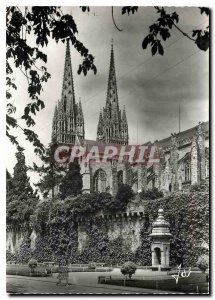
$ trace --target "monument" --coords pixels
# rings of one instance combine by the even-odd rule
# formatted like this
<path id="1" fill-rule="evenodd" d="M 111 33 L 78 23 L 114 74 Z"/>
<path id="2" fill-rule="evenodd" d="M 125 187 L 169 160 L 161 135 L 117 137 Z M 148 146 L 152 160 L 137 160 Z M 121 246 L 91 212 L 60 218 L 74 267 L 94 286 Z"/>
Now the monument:
<path id="1" fill-rule="evenodd" d="M 169 224 L 164 218 L 164 213 L 163 209 L 159 209 L 158 212 L 158 217 L 154 223 L 153 221 L 152 228 L 152 234 L 151 232 L 150 236 L 152 239 L 151 249 L 152 253 L 152 269 L 161 270 L 166 270 L 169 266 L 170 243 L 169 239 L 170 240 L 172 236 L 169 230 Z"/>

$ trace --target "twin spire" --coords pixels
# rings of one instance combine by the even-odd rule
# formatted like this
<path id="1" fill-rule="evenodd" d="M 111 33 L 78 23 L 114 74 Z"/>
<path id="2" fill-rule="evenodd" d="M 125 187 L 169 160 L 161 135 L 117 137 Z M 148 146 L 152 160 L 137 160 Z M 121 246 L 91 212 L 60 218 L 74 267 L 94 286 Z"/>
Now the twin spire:
<path id="1" fill-rule="evenodd" d="M 97 128 L 97 140 L 102 141 L 108 143 L 113 143 L 127 145 L 128 143 L 128 126 L 126 114 L 125 107 L 123 108 L 123 112 L 119 109 L 119 105 L 117 87 L 116 75 L 115 66 L 114 55 L 113 42 L 111 48 L 110 65 L 109 70 L 108 85 L 107 90 L 106 105 L 103 109 L 104 112 L 100 111 L 99 120 Z"/>
<path id="2" fill-rule="evenodd" d="M 67 40 L 65 60 L 63 80 L 61 99 L 56 105 L 53 119 L 52 140 L 64 143 L 75 143 L 77 138 L 81 141 L 85 139 L 84 119 L 81 102 L 76 103 L 75 98 L 74 86 L 72 68 L 70 51 L 69 40 Z M 101 112 L 100 110 L 99 120 L 97 130 L 97 140 L 109 143 L 123 144 L 124 145 L 128 144 L 128 126 L 125 108 L 124 106 L 122 113 L 119 107 L 116 76 L 115 68 L 113 42 L 112 41 L 111 50 L 108 84 L 107 90 L 106 105 Z"/>
<path id="3" fill-rule="evenodd" d="M 84 125 L 84 119 L 81 102 L 79 99 L 79 103 L 76 103 L 75 98 L 74 86 L 72 68 L 70 51 L 69 40 L 67 40 L 65 60 L 63 80 L 61 99 L 56 105 L 54 114 L 53 123 L 52 136 L 52 140 L 56 140 L 57 142 L 68 143 L 75 143 L 76 136 L 77 134 L 80 140 L 84 140 L 85 136 Z"/>

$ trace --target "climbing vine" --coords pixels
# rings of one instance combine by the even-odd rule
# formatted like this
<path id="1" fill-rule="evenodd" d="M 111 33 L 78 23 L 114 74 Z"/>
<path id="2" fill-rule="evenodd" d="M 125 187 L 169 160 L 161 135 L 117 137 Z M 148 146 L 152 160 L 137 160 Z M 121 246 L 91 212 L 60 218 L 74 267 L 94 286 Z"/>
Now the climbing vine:
<path id="1" fill-rule="evenodd" d="M 137 248 L 135 252 L 131 252 L 125 245 L 124 236 L 119 236 L 114 239 L 110 239 L 108 232 L 108 220 L 96 217 L 96 214 L 100 211 L 111 213 L 109 206 L 116 200 L 108 193 L 80 195 L 76 197 L 69 197 L 64 200 L 55 199 L 51 202 L 42 203 L 38 206 L 34 216 L 32 225 L 35 229 L 38 235 L 35 246 L 35 250 L 31 250 L 29 235 L 25 237 L 17 255 L 17 262 L 23 262 L 28 261 L 32 256 L 39 261 L 59 261 L 75 263 L 103 262 L 111 264 L 121 264 L 127 261 L 132 261 L 140 265 L 151 265 L 151 241 L 149 235 L 151 232 L 153 222 L 157 217 L 158 208 L 164 208 L 165 219 L 170 223 L 170 231 L 172 235 L 170 251 L 170 265 L 175 266 L 181 264 L 186 267 L 195 266 L 199 257 L 204 254 L 208 254 L 209 234 L 209 199 L 208 184 L 203 184 L 200 189 L 198 186 L 192 187 L 190 191 L 173 193 L 166 197 L 152 200 L 144 200 L 145 216 L 140 232 L 141 245 Z M 78 231 L 79 226 L 83 227 L 87 236 L 87 243 L 81 252 L 78 251 Z"/>

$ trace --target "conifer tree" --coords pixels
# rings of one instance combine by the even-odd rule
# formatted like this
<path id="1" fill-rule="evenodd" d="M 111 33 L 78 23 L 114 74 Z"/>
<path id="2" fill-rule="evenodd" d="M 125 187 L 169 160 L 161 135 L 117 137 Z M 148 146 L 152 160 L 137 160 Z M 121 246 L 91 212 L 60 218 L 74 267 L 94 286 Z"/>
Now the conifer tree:
<path id="1" fill-rule="evenodd" d="M 80 166 L 77 159 L 75 160 L 69 164 L 69 168 L 67 173 L 63 179 L 62 181 L 59 189 L 61 198 L 64 199 L 69 196 L 76 196 L 81 193 L 83 185 L 82 180 L 82 176 L 80 172 Z"/>
<path id="2" fill-rule="evenodd" d="M 63 172 L 65 172 L 65 168 L 61 165 L 56 162 L 54 158 L 54 153 L 57 146 L 57 142 L 53 141 L 52 142 L 46 150 L 45 154 L 41 156 L 41 160 L 43 161 L 43 165 L 39 166 L 34 163 L 32 168 L 31 170 L 36 172 L 40 175 L 40 179 L 35 185 L 40 191 L 45 198 L 47 197 L 50 191 L 51 191 L 51 197 L 53 200 L 54 196 L 54 190 L 57 185 L 59 185 L 63 176 Z"/>
<path id="3" fill-rule="evenodd" d="M 9 223 L 19 225 L 17 224 L 28 222 L 30 221 L 30 217 L 33 213 L 36 206 L 38 202 L 38 197 L 31 187 L 29 179 L 27 175 L 27 171 L 28 169 L 25 162 L 24 149 L 18 146 L 18 151 L 16 154 L 17 162 L 14 168 L 14 173 L 12 179 L 11 177 L 9 182 L 10 186 L 7 190 L 7 222 Z"/>

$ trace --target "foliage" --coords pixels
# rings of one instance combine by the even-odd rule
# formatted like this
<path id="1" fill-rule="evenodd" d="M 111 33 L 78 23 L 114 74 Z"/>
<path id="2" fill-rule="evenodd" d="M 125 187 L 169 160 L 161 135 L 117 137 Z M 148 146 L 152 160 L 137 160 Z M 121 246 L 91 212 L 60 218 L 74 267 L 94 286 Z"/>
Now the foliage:
<path id="1" fill-rule="evenodd" d="M 209 189 L 209 181 L 205 180 L 206 181 L 201 181 L 201 182 L 197 184 L 197 183 L 193 185 L 190 186 L 190 191 L 192 192 L 196 192 L 194 191 L 199 192 L 203 192 L 203 191 L 207 192 Z"/>
<path id="2" fill-rule="evenodd" d="M 198 260 L 196 265 L 197 265 L 200 270 L 204 273 L 205 273 L 205 272 L 209 266 L 209 256 L 207 255 L 201 255 Z"/>
<path id="3" fill-rule="evenodd" d="M 151 47 L 152 56 L 158 53 L 163 56 L 164 52 L 164 49 L 161 41 L 165 41 L 171 37 L 171 31 L 173 27 L 179 31 L 185 36 L 194 42 L 200 50 L 208 51 L 209 45 L 210 40 L 208 26 L 206 30 L 193 30 L 192 38 L 188 34 L 184 32 L 178 27 L 177 23 L 179 23 L 179 16 L 175 11 L 170 14 L 162 7 L 155 7 L 155 11 L 159 14 L 159 18 L 149 27 L 149 33 L 144 39 L 142 43 L 142 48 L 145 49 L 149 46 Z M 201 14 L 205 13 L 209 16 L 209 8 L 200 8 Z"/>
<path id="4" fill-rule="evenodd" d="M 133 274 L 135 274 L 137 268 L 135 264 L 133 262 L 129 261 L 125 263 L 124 263 L 121 268 L 121 273 L 125 276 L 127 276 L 128 274 L 130 280 Z"/>
<path id="5" fill-rule="evenodd" d="M 50 191 L 51 191 L 51 196 L 53 199 L 54 195 L 54 188 L 59 185 L 60 182 L 63 176 L 62 173 L 65 172 L 65 168 L 55 161 L 54 156 L 55 151 L 57 146 L 57 143 L 53 141 L 45 151 L 45 154 L 42 155 L 41 158 L 43 165 L 39 166 L 34 163 L 33 164 L 33 168 L 31 168 L 31 172 L 32 171 L 39 173 L 40 179 L 35 185 L 39 189 L 45 199 L 47 197 Z"/>
<path id="6" fill-rule="evenodd" d="M 16 261 L 16 254 L 12 253 L 12 252 L 7 250 L 6 253 L 6 262 L 11 261 Z"/>
<path id="7" fill-rule="evenodd" d="M 7 29 L 6 34 L 7 46 L 6 59 L 7 57 L 6 70 L 6 79 L 7 89 L 6 93 L 7 103 L 7 135 L 12 143 L 18 145 L 17 139 L 10 131 L 11 128 L 18 128 L 22 129 L 26 139 L 33 144 L 35 153 L 41 155 L 45 150 L 36 133 L 28 128 L 35 126 L 35 122 L 32 116 L 45 107 L 45 103 L 40 97 L 43 88 L 43 84 L 47 82 L 51 76 L 44 64 L 47 62 L 47 55 L 41 49 L 47 46 L 50 39 L 54 40 L 57 44 L 60 40 L 64 43 L 68 38 L 74 47 L 80 54 L 83 58 L 83 62 L 79 65 L 78 74 L 83 73 L 85 76 L 90 69 L 96 74 L 96 68 L 94 64 L 94 58 L 89 52 L 87 48 L 76 37 L 78 32 L 77 27 L 72 15 L 68 14 L 63 14 L 60 7 L 52 6 L 36 6 L 21 8 L 9 5 L 6 9 L 6 19 Z M 23 114 L 21 118 L 24 120 L 27 127 L 21 127 L 17 119 L 13 116 L 16 111 L 16 106 L 12 97 L 12 90 L 17 89 L 14 79 L 14 68 L 19 69 L 26 78 L 28 83 L 28 94 L 31 101 L 25 106 Z M 34 46 L 30 43 L 28 37 L 34 35 Z"/>
<path id="8" fill-rule="evenodd" d="M 60 195 L 61 198 L 64 199 L 69 196 L 76 196 L 80 194 L 81 194 L 83 185 L 82 180 L 82 176 L 80 172 L 80 166 L 77 159 L 75 159 L 73 163 L 72 161 L 69 165 L 69 168 L 66 174 L 63 178 L 60 185 L 59 189 Z"/>
<path id="9" fill-rule="evenodd" d="M 96 263 L 92 262 L 91 261 L 88 265 L 88 269 L 92 269 L 95 270 L 96 268 Z"/>
<path id="10" fill-rule="evenodd" d="M 33 253 L 33 257 L 39 262 L 46 262 L 55 261 L 56 258 L 50 245 L 49 235 L 47 234 L 43 234 L 45 235 L 39 235 L 36 240 L 35 247 L 35 249 Z"/>
<path id="11" fill-rule="evenodd" d="M 36 241 L 36 248 L 33 252 L 30 248 L 30 242 L 25 239 L 17 256 L 18 261 L 26 261 L 26 259 L 33 257 L 39 261 L 52 261 L 77 263 L 102 262 L 113 264 L 121 264 L 127 261 L 132 261 L 139 265 L 151 265 L 151 239 L 149 235 L 152 229 L 151 224 L 157 217 L 159 207 L 164 209 L 165 218 L 170 224 L 170 231 L 172 235 L 170 242 L 170 264 L 177 267 L 180 263 L 184 267 L 188 267 L 195 266 L 198 259 L 201 255 L 209 253 L 204 245 L 209 243 L 209 207 L 208 190 L 200 190 L 174 193 L 161 199 L 149 200 L 145 200 L 145 215 L 140 232 L 140 236 L 141 244 L 134 253 L 127 248 L 124 238 L 121 236 L 112 240 L 109 235 L 108 229 L 111 221 L 106 219 L 96 217 L 96 214 L 102 210 L 110 211 L 108 209 L 113 199 L 108 193 L 78 195 L 77 197 L 68 197 L 62 201 L 56 198 L 51 201 L 45 201 L 39 204 L 35 214 L 35 222 L 40 229 Z M 86 244 L 80 254 L 78 251 L 78 226 L 84 229 L 87 235 Z"/>
<path id="12" fill-rule="evenodd" d="M 172 28 L 177 30 L 186 37 L 197 45 L 198 48 L 203 51 L 207 51 L 209 47 L 210 38 L 209 31 L 209 26 L 206 27 L 206 30 L 201 29 L 197 30 L 192 30 L 192 36 L 183 31 L 178 25 L 180 16 L 175 11 L 167 14 L 167 10 L 163 7 L 154 6 L 154 8 L 157 13 L 159 17 L 153 24 L 149 26 L 149 33 L 143 40 L 142 44 L 142 48 L 145 49 L 150 45 L 152 54 L 153 56 L 157 53 L 164 56 L 164 48 L 161 42 L 165 42 L 169 38 L 171 37 L 171 32 Z M 134 13 L 138 12 L 138 6 L 123 6 L 121 10 L 122 15 L 127 14 Z M 201 15 L 205 13 L 208 16 L 210 16 L 210 9 L 206 7 L 199 7 Z M 115 26 L 117 30 L 122 31 L 116 24 L 113 15 L 113 6 L 112 8 L 112 19 Z M 84 11 L 90 11 L 89 7 L 84 6 L 82 9 Z"/>
<path id="13" fill-rule="evenodd" d="M 32 260 L 31 258 L 29 262 L 28 263 L 29 269 L 30 267 L 31 272 L 34 272 L 34 270 L 37 266 L 38 265 L 37 260 L 36 260 L 32 258 Z"/>
<path id="14" fill-rule="evenodd" d="M 129 200 L 130 200 L 134 197 L 134 193 L 132 189 L 129 185 L 125 184 L 121 184 L 118 189 L 117 193 L 115 197 L 110 205 L 110 210 L 115 210 L 113 211 L 120 210 L 124 210 L 129 202 Z"/>
<path id="15" fill-rule="evenodd" d="M 47 232 L 49 228 L 49 224 L 51 208 L 53 204 L 54 199 L 46 199 L 44 200 L 39 202 L 35 210 L 33 215 L 31 216 L 31 220 L 32 226 L 35 230 L 38 233 L 42 235 L 46 233 Z"/>
<path id="16" fill-rule="evenodd" d="M 159 207 L 164 209 L 165 218 L 170 224 L 170 231 L 172 235 L 171 243 L 170 260 L 171 265 L 175 266 L 181 264 L 184 266 L 194 266 L 199 256 L 205 253 L 205 249 L 202 245 L 205 243 L 209 244 L 209 198 L 208 191 L 198 192 L 189 192 L 183 193 L 173 193 L 167 197 L 157 200 L 146 202 L 145 211 L 149 219 L 149 224 L 153 222 L 156 218 Z"/>
<path id="17" fill-rule="evenodd" d="M 144 190 L 139 193 L 140 198 L 142 199 L 149 200 L 149 199 L 153 200 L 158 198 L 162 198 L 164 196 L 162 191 L 160 191 L 156 188 L 154 188 L 150 190 L 146 190 L 146 191 Z"/>
<path id="18" fill-rule="evenodd" d="M 17 162 L 14 168 L 14 172 L 13 176 L 9 181 L 9 187 L 7 190 L 6 201 L 7 199 L 7 222 L 14 225 L 18 224 L 28 223 L 32 214 L 33 214 L 35 208 L 38 202 L 38 197 L 31 187 L 29 179 L 27 175 L 27 171 L 28 169 L 25 163 L 24 149 L 18 146 L 18 151 L 16 154 Z"/>
<path id="19" fill-rule="evenodd" d="M 17 253 L 16 252 L 17 260 L 16 258 L 17 263 L 26 263 L 26 265 L 31 258 L 32 258 L 33 254 L 33 252 L 30 247 L 30 240 L 28 236 L 28 234 L 26 234 L 19 249 Z"/>
<path id="20" fill-rule="evenodd" d="M 151 233 L 151 228 L 149 218 L 149 216 L 146 212 L 145 217 L 145 219 L 143 223 L 143 225 L 140 231 L 141 244 L 137 249 L 135 253 L 135 261 L 138 265 L 147 266 L 152 265 L 151 256 L 151 239 L 149 236 Z"/>

